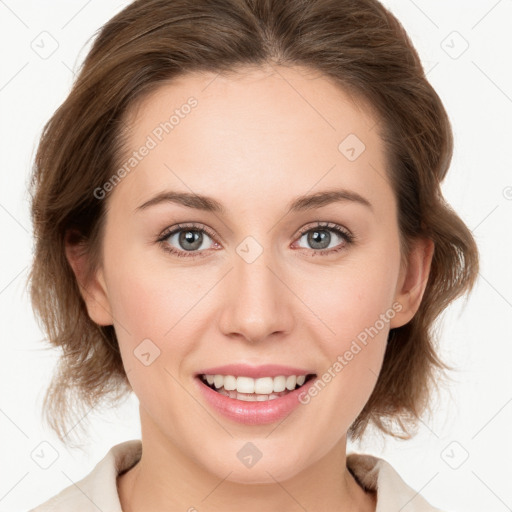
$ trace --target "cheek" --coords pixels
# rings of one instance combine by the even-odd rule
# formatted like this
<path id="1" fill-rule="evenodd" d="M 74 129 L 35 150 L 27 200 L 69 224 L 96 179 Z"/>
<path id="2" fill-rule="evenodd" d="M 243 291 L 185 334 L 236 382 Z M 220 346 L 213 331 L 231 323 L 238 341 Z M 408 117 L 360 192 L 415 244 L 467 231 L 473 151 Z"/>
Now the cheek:
<path id="1" fill-rule="evenodd" d="M 167 404 L 170 410 L 185 404 L 189 398 L 183 391 L 179 383 L 180 379 L 181 362 L 187 360 L 187 354 L 194 349 L 194 344 L 190 342 L 195 333 L 191 329 L 192 315 L 186 315 L 190 312 L 191 304 L 197 303 L 197 296 L 190 287 L 186 288 L 186 281 L 175 274 L 166 276 L 150 265 L 140 264 L 138 258 L 131 258 L 128 252 L 108 269 L 108 279 L 109 297 L 114 319 L 114 323 L 124 367 L 129 381 L 134 392 L 147 411 L 153 416 L 163 415 L 162 404 Z"/>
<path id="2" fill-rule="evenodd" d="M 108 278 L 109 300 L 115 320 L 129 331 L 134 342 L 143 338 L 152 337 L 163 342 L 180 329 L 178 322 L 193 308 L 203 291 L 199 286 L 193 270 L 188 269 L 171 271 L 163 265 L 159 267 L 146 263 L 142 263 L 143 258 L 131 258 L 127 255 L 109 269 Z"/>
<path id="3" fill-rule="evenodd" d="M 325 357 L 325 365 L 321 369 L 319 380 L 301 399 L 303 403 L 314 410 L 318 407 L 318 412 L 315 416 L 318 422 L 318 441 L 332 447 L 338 440 L 340 432 L 346 432 L 366 404 L 375 386 L 382 364 L 387 344 L 390 322 L 395 313 L 395 309 L 389 307 L 389 293 L 384 286 L 378 287 L 379 279 L 370 280 L 363 285 L 361 279 L 356 279 L 357 285 L 349 286 L 342 291 L 324 296 L 318 304 L 323 306 L 323 321 L 333 330 L 323 337 L 315 336 Z"/>
<path id="4" fill-rule="evenodd" d="M 316 339 L 324 354 L 326 363 L 320 377 L 322 381 L 312 393 L 322 394 L 323 399 L 332 403 L 329 421 L 339 424 L 358 415 L 372 392 L 382 365 L 391 321 L 400 309 L 400 305 L 393 300 L 400 263 L 398 245 L 390 246 L 381 245 L 379 250 L 369 251 L 361 258 L 347 258 L 342 266 L 334 270 L 330 269 L 328 276 L 317 275 L 316 286 L 312 287 L 313 281 L 309 282 L 309 296 L 304 300 L 317 315 L 321 322 L 316 318 L 309 323 L 312 339 Z M 304 401 L 313 400 L 314 396 L 306 396 Z M 324 335 L 319 335 L 318 325 Z M 344 404 L 341 408 L 335 404 Z"/>
<path id="5" fill-rule="evenodd" d="M 386 278 L 381 279 L 379 275 L 371 275 L 367 273 L 364 280 L 359 276 L 353 275 L 348 279 L 340 280 L 340 289 L 321 296 L 318 303 L 318 310 L 322 312 L 322 320 L 330 330 L 322 339 L 323 351 L 326 356 L 328 366 L 325 370 L 325 382 L 337 381 L 337 385 L 349 388 L 350 393 L 344 393 L 346 399 L 356 404 L 361 401 L 359 397 L 365 396 L 373 385 L 379 372 L 386 346 L 391 320 L 395 314 L 390 298 L 389 287 Z"/>
<path id="6" fill-rule="evenodd" d="M 203 332 L 210 325 L 205 319 L 205 308 L 211 299 L 205 296 L 207 291 L 214 286 L 216 277 L 210 271 L 206 273 L 197 272 L 191 267 L 178 268 L 165 263 L 165 255 L 153 260 L 127 247 L 125 251 L 118 251 L 124 256 L 115 260 L 104 259 L 111 262 L 110 266 L 105 265 L 105 273 L 116 333 L 126 374 L 136 395 L 149 407 L 153 404 L 156 410 L 161 407 L 162 397 L 180 397 L 183 393 L 176 380 L 181 380 L 186 372 L 190 354 L 197 350 L 200 340 L 204 338 Z"/>
<path id="7" fill-rule="evenodd" d="M 387 331 L 389 327 L 389 321 L 382 322 L 383 314 L 387 319 L 394 314 L 393 305 L 399 262 L 397 258 L 395 263 L 384 265 L 381 259 L 373 259 L 353 265 L 349 264 L 329 272 L 328 276 L 317 278 L 315 287 L 310 283 L 309 289 L 304 291 L 305 302 L 311 305 L 311 310 L 317 314 L 325 334 L 324 338 L 328 344 L 328 351 L 331 355 L 338 354 L 340 350 L 348 349 L 351 340 L 358 338 L 364 338 L 364 334 L 376 327 L 378 331 Z"/>

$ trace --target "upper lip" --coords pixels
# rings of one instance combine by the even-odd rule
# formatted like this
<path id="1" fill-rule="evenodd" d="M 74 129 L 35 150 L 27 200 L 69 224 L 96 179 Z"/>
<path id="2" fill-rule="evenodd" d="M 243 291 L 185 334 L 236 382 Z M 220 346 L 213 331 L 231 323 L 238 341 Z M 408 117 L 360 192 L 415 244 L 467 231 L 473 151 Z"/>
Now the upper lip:
<path id="1" fill-rule="evenodd" d="M 315 374 L 312 371 L 302 368 L 281 365 L 269 364 L 254 366 L 243 364 L 231 364 L 204 369 L 196 373 L 199 375 L 224 375 L 243 376 L 255 378 L 284 376 L 297 375 L 302 375 Z"/>

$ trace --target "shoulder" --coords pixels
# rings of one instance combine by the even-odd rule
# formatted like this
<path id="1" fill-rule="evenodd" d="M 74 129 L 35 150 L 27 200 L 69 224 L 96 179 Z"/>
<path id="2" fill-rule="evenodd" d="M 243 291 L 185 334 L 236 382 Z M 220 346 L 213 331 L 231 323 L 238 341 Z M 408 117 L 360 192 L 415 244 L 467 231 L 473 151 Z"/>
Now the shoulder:
<path id="1" fill-rule="evenodd" d="M 413 489 L 406 483 L 392 466 L 386 460 L 372 455 L 352 452 L 347 455 L 347 466 L 354 477 L 365 490 L 372 491 L 376 491 L 377 497 L 377 507 L 376 512 L 394 512 L 398 510 L 405 512 L 443 512 L 443 511 L 431 505 L 423 498 L 419 492 Z"/>
<path id="2" fill-rule="evenodd" d="M 113 446 L 88 475 L 79 481 L 72 484 L 50 499 L 28 512 L 67 512 L 71 510 L 79 510 L 83 512 L 102 510 L 113 512 L 122 512 L 117 491 L 117 478 L 118 474 L 132 467 L 140 458 L 142 451 L 142 445 L 140 440 L 130 440 Z"/>

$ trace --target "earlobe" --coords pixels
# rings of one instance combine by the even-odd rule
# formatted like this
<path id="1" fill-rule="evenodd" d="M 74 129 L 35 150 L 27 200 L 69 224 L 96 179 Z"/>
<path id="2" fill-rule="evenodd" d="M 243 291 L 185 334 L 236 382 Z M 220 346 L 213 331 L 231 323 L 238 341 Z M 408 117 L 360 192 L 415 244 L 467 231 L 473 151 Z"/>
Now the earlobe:
<path id="1" fill-rule="evenodd" d="M 66 237 L 65 247 L 66 257 L 73 271 L 79 287 L 81 295 L 86 305 L 89 316 L 96 324 L 105 326 L 113 324 L 110 304 L 108 299 L 106 283 L 104 277 L 102 268 L 99 269 L 90 276 L 87 275 L 88 263 L 88 253 L 86 247 L 83 243 L 76 242 L 75 233 L 68 233 Z"/>
<path id="2" fill-rule="evenodd" d="M 391 328 L 401 327 L 407 323 L 413 318 L 420 306 L 427 284 L 434 252 L 435 246 L 434 242 L 430 239 L 426 238 L 419 238 L 413 242 L 407 263 L 401 270 L 397 286 L 397 292 L 394 299 L 401 304 L 402 308 L 395 316 L 390 323 Z"/>

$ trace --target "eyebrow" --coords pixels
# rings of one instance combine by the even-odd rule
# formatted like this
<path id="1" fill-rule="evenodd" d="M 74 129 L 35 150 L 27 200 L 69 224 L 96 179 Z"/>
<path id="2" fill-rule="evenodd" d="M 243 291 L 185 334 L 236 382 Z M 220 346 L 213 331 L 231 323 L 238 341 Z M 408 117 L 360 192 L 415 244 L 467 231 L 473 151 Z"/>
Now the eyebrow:
<path id="1" fill-rule="evenodd" d="M 287 213 L 294 213 L 313 209 L 323 207 L 336 202 L 352 202 L 363 205 L 373 211 L 373 207 L 369 200 L 354 191 L 343 189 L 334 189 L 319 192 L 314 194 L 300 196 L 293 201 L 290 205 Z M 152 206 L 164 203 L 175 203 L 192 209 L 196 209 L 208 212 L 224 214 L 226 210 L 222 204 L 216 200 L 207 196 L 190 193 L 171 191 L 165 191 L 158 194 L 136 208 L 136 212 L 147 209 Z"/>

